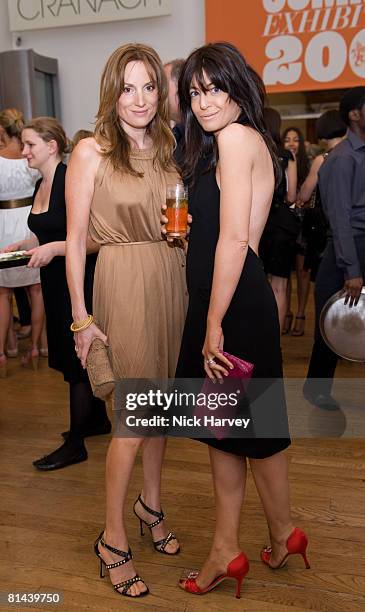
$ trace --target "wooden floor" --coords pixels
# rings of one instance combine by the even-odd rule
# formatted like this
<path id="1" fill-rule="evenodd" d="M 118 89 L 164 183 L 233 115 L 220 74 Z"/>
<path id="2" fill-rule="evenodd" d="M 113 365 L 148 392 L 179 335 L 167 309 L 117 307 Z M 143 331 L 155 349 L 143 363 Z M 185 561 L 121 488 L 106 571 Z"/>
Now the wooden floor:
<path id="1" fill-rule="evenodd" d="M 164 472 L 163 507 L 169 518 L 169 526 L 176 530 L 182 544 L 182 553 L 176 557 L 162 556 L 153 551 L 149 537 L 140 538 L 137 523 L 130 511 L 128 519 L 128 531 L 138 570 L 151 587 L 152 595 L 139 601 L 125 600 L 114 593 L 107 579 L 99 580 L 97 561 L 91 550 L 93 541 L 104 525 L 104 459 L 109 437 L 87 439 L 89 461 L 60 471 L 42 474 L 33 469 L 32 460 L 55 448 L 61 441 L 59 434 L 68 426 L 67 389 L 60 376 L 48 369 L 44 359 L 40 371 L 22 370 L 17 359 L 10 361 L 9 378 L 0 381 L 1 422 L 0 523 L 0 591 L 62 591 L 64 596 L 62 605 L 42 608 L 51 610 L 103 612 L 138 609 L 194 612 L 199 610 L 220 611 L 275 612 L 313 610 L 320 612 L 365 611 L 365 445 L 363 439 L 295 440 L 290 450 L 292 504 L 295 523 L 306 530 L 310 541 L 309 553 L 312 569 L 305 571 L 300 558 L 291 558 L 287 568 L 275 573 L 259 562 L 259 549 L 268 540 L 264 516 L 250 477 L 243 511 L 241 533 L 242 546 L 250 560 L 251 568 L 243 588 L 241 601 L 234 598 L 233 583 L 226 581 L 215 591 L 201 598 L 184 593 L 176 585 L 182 570 L 188 567 L 199 567 L 207 553 L 214 526 L 214 509 L 206 446 L 187 440 L 169 440 Z M 287 376 L 303 376 L 311 345 L 312 318 L 308 318 L 306 335 L 302 338 L 283 337 L 283 345 Z M 350 378 L 363 376 L 363 367 L 341 362 L 337 375 Z M 128 500 L 130 508 L 141 487 L 141 465 L 138 459 Z M 22 610 L 18 605 L 0 609 Z M 306 404 L 302 410 L 313 409 Z"/>

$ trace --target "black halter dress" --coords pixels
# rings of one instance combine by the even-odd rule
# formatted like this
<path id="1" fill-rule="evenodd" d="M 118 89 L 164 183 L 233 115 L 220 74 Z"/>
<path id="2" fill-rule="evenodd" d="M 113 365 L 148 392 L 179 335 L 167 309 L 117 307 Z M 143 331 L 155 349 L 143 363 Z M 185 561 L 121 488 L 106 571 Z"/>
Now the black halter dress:
<path id="1" fill-rule="evenodd" d="M 254 372 L 251 384 L 256 385 L 256 400 L 257 396 L 257 381 L 262 381 L 258 410 L 253 411 L 253 427 L 247 437 L 218 439 L 214 436 L 199 440 L 216 448 L 236 455 L 257 458 L 268 457 L 290 446 L 287 422 L 280 342 L 280 330 L 276 302 L 271 287 L 266 278 L 262 262 L 249 246 L 243 270 L 233 297 L 222 323 L 224 338 L 224 351 L 254 364 Z M 206 324 L 213 278 L 215 252 L 219 234 L 220 191 L 216 181 L 215 168 L 208 170 L 209 160 L 205 159 L 198 165 L 195 183 L 189 194 L 189 210 L 193 218 L 189 239 L 187 259 L 187 280 L 189 296 L 189 304 L 176 375 L 177 378 L 205 378 L 202 350 L 206 332 Z M 265 437 L 257 437 L 255 431 L 265 431 Z M 259 426 L 255 428 L 255 418 Z M 273 433 L 271 438 L 271 421 Z"/>

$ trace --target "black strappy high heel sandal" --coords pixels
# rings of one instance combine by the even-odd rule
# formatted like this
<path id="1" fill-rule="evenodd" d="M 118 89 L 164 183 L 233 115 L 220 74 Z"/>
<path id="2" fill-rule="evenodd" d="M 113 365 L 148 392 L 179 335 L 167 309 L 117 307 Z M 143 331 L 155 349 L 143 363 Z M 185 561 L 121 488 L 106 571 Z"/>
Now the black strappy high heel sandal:
<path id="1" fill-rule="evenodd" d="M 145 504 L 141 498 L 141 495 L 139 495 L 133 506 L 133 511 L 140 523 L 140 532 L 141 536 L 144 536 L 143 524 L 147 526 L 150 529 L 152 537 L 152 529 L 163 521 L 165 517 L 163 511 L 158 512 L 150 508 Z M 165 550 L 168 543 L 172 541 L 177 539 L 173 532 L 169 532 L 166 537 L 158 541 L 153 541 L 154 548 L 158 552 L 169 555 L 177 555 L 180 551 L 180 545 L 174 553 L 170 553 Z M 157 520 L 151 523 L 148 523 L 144 520 L 140 518 L 136 511 L 135 507 L 138 501 L 146 512 L 158 518 Z"/>
<path id="2" fill-rule="evenodd" d="M 128 552 L 122 551 L 108 545 L 103 539 L 103 531 L 94 543 L 94 551 L 100 562 L 100 578 L 105 578 L 104 567 L 108 570 L 121 566 L 132 560 L 133 556 L 130 547 Z M 133 578 L 112 585 L 117 593 L 123 596 L 134 598 L 142 597 L 150 593 L 146 584 L 137 573 Z M 98 546 L 99 542 L 105 548 L 111 552 L 123 558 L 122 560 L 114 563 L 108 564 L 102 559 Z M 145 585 L 147 590 L 142 592 L 137 595 L 131 595 L 128 591 L 133 584 L 138 582 L 141 582 Z M 118 590 L 122 588 L 122 591 Z"/>

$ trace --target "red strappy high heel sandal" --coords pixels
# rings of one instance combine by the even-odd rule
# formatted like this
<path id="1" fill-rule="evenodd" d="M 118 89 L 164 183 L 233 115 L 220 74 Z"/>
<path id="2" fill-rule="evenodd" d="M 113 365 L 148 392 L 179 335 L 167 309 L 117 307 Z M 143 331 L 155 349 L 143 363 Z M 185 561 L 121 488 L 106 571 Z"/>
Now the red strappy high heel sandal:
<path id="1" fill-rule="evenodd" d="M 298 528 L 294 528 L 294 529 L 288 538 L 286 544 L 287 552 L 279 564 L 273 567 L 270 563 L 270 559 L 272 550 L 271 546 L 263 548 L 261 552 L 261 560 L 272 569 L 279 569 L 285 566 L 289 555 L 296 554 L 300 554 L 303 558 L 307 570 L 310 569 L 310 565 L 306 555 L 306 552 L 308 544 L 308 540 L 306 534 Z"/>
<path id="2" fill-rule="evenodd" d="M 190 593 L 200 595 L 210 592 L 220 584 L 220 583 L 229 578 L 237 581 L 235 598 L 241 598 L 241 585 L 243 580 L 249 569 L 249 562 L 245 554 L 242 552 L 228 564 L 226 573 L 221 575 L 216 578 L 204 589 L 200 589 L 196 582 L 198 576 L 198 572 L 193 570 L 188 573 L 186 578 L 181 578 L 178 585 L 184 590 Z"/>

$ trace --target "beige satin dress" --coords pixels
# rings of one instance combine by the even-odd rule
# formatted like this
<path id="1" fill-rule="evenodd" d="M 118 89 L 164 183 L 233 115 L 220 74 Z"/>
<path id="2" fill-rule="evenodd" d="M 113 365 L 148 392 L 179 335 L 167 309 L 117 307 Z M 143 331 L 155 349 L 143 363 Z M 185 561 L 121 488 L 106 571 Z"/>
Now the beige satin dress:
<path id="1" fill-rule="evenodd" d="M 168 173 L 153 165 L 153 150 L 134 150 L 131 155 L 132 167 L 144 174 L 143 178 L 115 172 L 108 160 L 102 159 L 98 169 L 90 214 L 90 236 L 101 245 L 96 266 L 93 297 L 93 312 L 98 325 L 107 336 L 111 350 L 113 370 L 117 378 L 167 378 L 174 377 L 185 317 L 187 298 L 185 275 L 185 256 L 182 248 L 170 245 L 161 235 L 161 206 L 166 200 L 166 185 L 175 182 L 178 176 L 175 172 Z"/>

